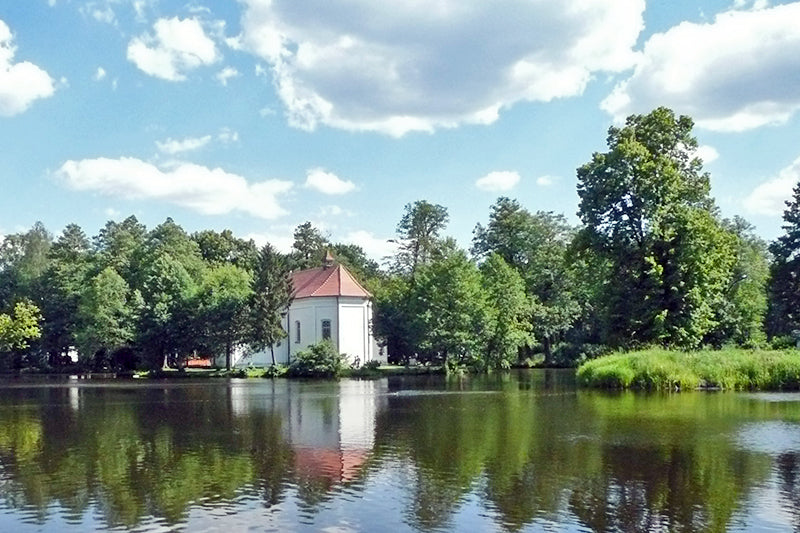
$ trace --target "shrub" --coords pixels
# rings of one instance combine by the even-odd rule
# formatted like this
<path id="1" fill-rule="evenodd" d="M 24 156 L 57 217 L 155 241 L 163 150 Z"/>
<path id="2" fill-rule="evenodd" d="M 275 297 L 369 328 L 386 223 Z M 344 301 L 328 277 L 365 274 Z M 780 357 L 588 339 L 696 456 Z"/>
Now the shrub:
<path id="1" fill-rule="evenodd" d="M 292 360 L 289 366 L 288 375 L 294 377 L 338 377 L 342 372 L 344 365 L 344 356 L 338 353 L 333 343 L 328 339 L 319 343 L 311 345 L 308 348 L 297 353 Z"/>
<path id="2" fill-rule="evenodd" d="M 381 365 L 381 364 L 379 360 L 372 360 L 365 362 L 362 368 L 363 368 L 367 370 L 377 370 Z"/>

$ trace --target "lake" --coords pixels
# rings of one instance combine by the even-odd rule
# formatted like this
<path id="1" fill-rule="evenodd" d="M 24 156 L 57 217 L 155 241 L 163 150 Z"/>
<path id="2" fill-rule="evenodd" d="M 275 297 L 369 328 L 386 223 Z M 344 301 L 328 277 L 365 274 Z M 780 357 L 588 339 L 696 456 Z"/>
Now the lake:
<path id="1" fill-rule="evenodd" d="M 100 529 L 144 531 L 330 531 L 788 531 L 800 529 L 800 394 L 694 392 L 675 394 L 610 393 L 576 390 L 571 371 L 535 371 L 457 378 L 422 376 L 332 382 L 280 380 L 115 381 L 61 380 L 0 382 L 0 531 L 82 531 Z"/>

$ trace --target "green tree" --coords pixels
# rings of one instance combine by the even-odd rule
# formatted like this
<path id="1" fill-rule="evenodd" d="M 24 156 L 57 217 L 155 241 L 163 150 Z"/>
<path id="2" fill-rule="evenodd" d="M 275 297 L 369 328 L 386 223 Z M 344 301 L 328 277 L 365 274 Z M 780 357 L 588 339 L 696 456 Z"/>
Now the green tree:
<path id="1" fill-rule="evenodd" d="M 11 314 L 0 313 L 0 352 L 21 351 L 28 347 L 31 340 L 39 339 L 41 332 L 39 325 L 41 317 L 39 310 L 36 305 L 28 301 L 20 301 L 15 305 Z"/>
<path id="2" fill-rule="evenodd" d="M 130 345 L 135 340 L 138 314 L 143 302 L 138 292 L 131 291 L 127 283 L 110 265 L 90 279 L 85 290 L 81 295 L 77 309 L 78 319 L 80 326 L 76 332 L 76 340 L 81 354 L 85 357 L 93 357 L 100 354 L 95 363 L 102 364 L 106 355 L 120 348 Z"/>
<path id="3" fill-rule="evenodd" d="M 485 293 L 482 287 L 480 274 L 474 263 L 468 259 L 465 252 L 458 250 L 438 260 L 419 266 L 415 280 L 410 290 L 411 312 L 410 334 L 413 349 L 424 359 L 445 364 L 447 368 L 482 359 L 486 339 L 489 333 L 489 318 Z"/>
<path id="4" fill-rule="evenodd" d="M 434 257 L 441 243 L 440 233 L 447 225 L 449 218 L 446 207 L 421 200 L 405 206 L 405 211 L 397 227 L 398 245 L 398 251 L 395 262 L 395 267 L 401 272 L 408 273 L 413 276 L 419 266 L 429 263 Z"/>
<path id="5" fill-rule="evenodd" d="M 257 260 L 258 250 L 252 240 L 246 240 L 235 237 L 231 230 L 226 229 L 221 232 L 206 230 L 194 233 L 191 237 L 198 245 L 200 254 L 205 262 L 211 264 L 232 264 L 249 271 L 253 271 Z"/>
<path id="6" fill-rule="evenodd" d="M 580 313 L 581 307 L 575 296 L 573 274 L 567 256 L 574 232 L 562 215 L 540 211 L 531 214 L 515 200 L 500 197 L 491 209 L 489 224 L 485 227 L 479 224 L 475 227 L 472 251 L 478 258 L 495 252 L 520 273 L 525 282 L 527 294 L 531 301 L 530 316 L 534 335 L 541 340 L 547 365 L 552 364 L 552 346 L 557 338 L 572 327 Z"/>
<path id="7" fill-rule="evenodd" d="M 486 359 L 489 366 L 497 368 L 508 368 L 517 360 L 520 349 L 532 342 L 530 312 L 523 279 L 517 271 L 507 264 L 503 257 L 493 252 L 480 267 L 483 284 L 487 296 L 488 334 Z"/>
<path id="8" fill-rule="evenodd" d="M 252 277 L 246 270 L 231 264 L 222 264 L 206 270 L 196 295 L 196 319 L 199 323 L 197 329 L 205 341 L 205 345 L 215 353 L 223 352 L 225 354 L 226 368 L 231 369 L 231 358 L 234 347 L 245 343 L 249 329 L 248 312 L 247 304 L 252 294 Z"/>
<path id="9" fill-rule="evenodd" d="M 275 366 L 274 345 L 286 335 L 282 325 L 282 315 L 288 308 L 291 303 L 292 296 L 292 289 L 287 262 L 270 244 L 266 244 L 259 252 L 253 283 L 253 288 L 249 305 L 251 325 L 249 343 L 252 349 L 260 351 L 269 346 L 273 364 Z"/>
<path id="10" fill-rule="evenodd" d="M 197 285 L 182 264 L 166 252 L 162 253 L 146 264 L 141 275 L 143 280 L 141 293 L 143 304 L 139 322 L 137 343 L 143 351 L 147 361 L 151 367 L 156 368 L 167 365 L 169 359 L 186 355 L 196 346 L 192 338 L 191 326 L 195 319 L 194 297 L 197 290 Z"/>
<path id="11" fill-rule="evenodd" d="M 792 198 L 785 202 L 787 207 L 783 214 L 784 223 L 782 227 L 784 234 L 771 244 L 769 249 L 773 256 L 773 261 L 770 268 L 768 333 L 772 336 L 781 335 L 787 335 L 800 328 L 800 182 L 794 187 Z"/>
<path id="12" fill-rule="evenodd" d="M 76 224 L 68 224 L 50 249 L 48 255 L 49 263 L 43 277 L 44 282 L 42 308 L 44 318 L 43 337 L 43 345 L 50 355 L 50 363 L 55 364 L 61 361 L 69 348 L 75 344 L 75 333 L 78 327 L 78 306 L 89 272 L 92 267 L 92 257 L 89 240 L 81 228 Z"/>
<path id="13" fill-rule="evenodd" d="M 294 240 L 292 250 L 290 257 L 293 269 L 306 269 L 320 267 L 327 248 L 329 244 L 328 240 L 319 229 L 315 228 L 309 221 L 299 225 L 295 228 L 293 236 Z"/>
<path id="14" fill-rule="evenodd" d="M 611 127 L 607 138 L 608 152 L 593 154 L 591 161 L 578 168 L 579 215 L 585 226 L 582 241 L 609 261 L 611 277 L 605 293 L 605 321 L 609 342 L 616 345 L 657 342 L 688 347 L 697 346 L 716 325 L 713 307 L 723 296 L 731 277 L 735 258 L 735 241 L 717 220 L 709 190 L 709 175 L 702 171 L 702 161 L 694 155 L 698 143 L 691 133 L 693 122 L 688 116 L 676 117 L 670 109 L 659 108 L 648 114 L 629 116 L 623 128 Z"/>
<path id="15" fill-rule="evenodd" d="M 121 275 L 129 285 L 137 284 L 139 280 L 139 271 L 141 267 L 139 260 L 143 254 L 143 250 L 147 236 L 147 228 L 137 220 L 135 216 L 130 216 L 121 222 L 108 221 L 105 225 L 93 239 L 93 245 L 98 257 L 98 267 L 101 271 L 104 267 L 111 267 Z"/>
<path id="16" fill-rule="evenodd" d="M 28 232 L 6 235 L 0 248 L 0 306 L 6 307 L 13 304 L 16 299 L 27 298 L 35 302 L 41 302 L 42 298 L 41 288 L 42 278 L 49 264 L 48 253 L 52 244 L 52 236 L 41 222 L 36 222 Z"/>

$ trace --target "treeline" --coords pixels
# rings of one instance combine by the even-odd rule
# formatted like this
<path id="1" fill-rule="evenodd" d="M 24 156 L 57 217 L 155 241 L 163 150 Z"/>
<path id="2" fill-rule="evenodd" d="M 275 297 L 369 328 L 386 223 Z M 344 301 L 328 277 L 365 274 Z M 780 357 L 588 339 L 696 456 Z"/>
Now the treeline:
<path id="1" fill-rule="evenodd" d="M 92 370 L 158 368 L 164 365 L 178 366 L 192 355 L 226 355 L 227 365 L 235 348 L 265 349 L 284 336 L 279 317 L 290 301 L 289 270 L 318 265 L 322 257 L 317 252 L 325 245 L 362 276 L 378 266 L 368 260 L 360 248 L 343 244 L 331 244 L 308 222 L 295 230 L 294 252 L 281 255 L 269 244 L 260 249 L 251 240 L 238 239 L 229 231 L 201 231 L 190 235 L 170 219 L 150 230 L 132 216 L 120 222 L 110 221 L 90 240 L 79 226 L 70 223 L 55 240 L 40 222 L 25 232 L 5 236 L 0 249 L 0 310 L 9 310 L 0 316 L 0 369 L 40 368 L 51 369 L 73 364 L 70 356 L 77 352 L 79 367 Z"/>
<path id="2" fill-rule="evenodd" d="M 394 362 L 418 361 L 454 367 L 499 368 L 542 360 L 549 365 L 568 365 L 609 351 L 655 345 L 685 349 L 731 345 L 757 347 L 770 343 L 782 347 L 793 344 L 800 330 L 800 184 L 786 205 L 784 235 L 768 246 L 743 218 L 723 219 L 710 194 L 709 175 L 702 169 L 691 119 L 661 107 L 648 114 L 630 116 L 623 126 L 609 128 L 606 152 L 596 153 L 577 170 L 580 226 L 572 227 L 563 215 L 525 209 L 517 200 L 501 197 L 491 206 L 488 222 L 477 224 L 469 251 L 445 235 L 449 217 L 446 207 L 423 201 L 408 204 L 397 226 L 397 252 L 378 266 L 357 245 L 332 243 L 308 222 L 295 228 L 293 251 L 285 255 L 237 238 L 228 231 L 188 234 L 170 219 L 149 231 L 134 218 L 108 224 L 90 241 L 78 226 L 68 225 L 56 241 L 39 223 L 27 232 L 5 237 L 0 254 L 0 339 L 0 351 L 14 355 L 0 359 L 15 366 L 60 364 L 70 347 L 77 347 L 83 363 L 99 368 L 111 366 L 157 366 L 195 354 L 228 354 L 239 345 L 261 350 L 281 338 L 280 311 L 290 302 L 286 274 L 293 269 L 319 266 L 326 249 L 348 267 L 376 297 L 374 331 Z"/>

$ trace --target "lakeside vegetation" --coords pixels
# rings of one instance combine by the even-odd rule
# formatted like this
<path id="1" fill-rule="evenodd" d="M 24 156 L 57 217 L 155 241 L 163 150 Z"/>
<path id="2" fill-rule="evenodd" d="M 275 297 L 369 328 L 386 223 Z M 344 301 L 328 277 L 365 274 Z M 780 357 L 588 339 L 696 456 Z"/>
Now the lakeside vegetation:
<path id="1" fill-rule="evenodd" d="M 576 370 L 580 385 L 598 388 L 656 390 L 675 391 L 702 388 L 717 388 L 725 390 L 800 390 L 800 351 L 791 349 L 783 350 L 745 350 L 733 348 L 687 352 L 657 348 L 607 355 L 584 363 Z"/>
<path id="2" fill-rule="evenodd" d="M 466 250 L 445 233 L 449 219 L 447 207 L 422 200 L 407 204 L 397 226 L 397 252 L 379 265 L 354 244 L 334 243 L 309 221 L 296 227 L 292 251 L 288 255 L 234 236 L 229 230 L 188 233 L 171 219 L 149 230 L 134 217 L 108 223 L 91 239 L 75 224 L 68 225 L 56 238 L 39 222 L 28 231 L 4 236 L 0 250 L 0 370 L 130 371 L 182 366 L 189 357 L 225 354 L 228 368 L 235 348 L 264 350 L 283 337 L 279 314 L 290 302 L 289 270 L 316 267 L 329 249 L 375 297 L 374 335 L 387 347 L 390 362 L 404 367 L 411 361 L 450 372 L 481 371 L 531 365 L 572 366 L 605 354 L 651 346 L 682 350 L 723 347 L 776 348 L 790 344 L 800 327 L 800 184 L 795 188 L 784 215 L 784 234 L 773 243 L 764 242 L 743 218 L 723 219 L 710 193 L 710 177 L 698 155 L 692 120 L 660 107 L 646 115 L 631 115 L 623 126 L 609 128 L 606 151 L 595 153 L 577 171 L 579 226 L 571 226 L 564 215 L 546 211 L 530 212 L 516 199 L 501 197 L 490 207 L 489 221 L 476 224 L 471 248 Z"/>

